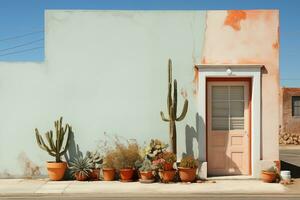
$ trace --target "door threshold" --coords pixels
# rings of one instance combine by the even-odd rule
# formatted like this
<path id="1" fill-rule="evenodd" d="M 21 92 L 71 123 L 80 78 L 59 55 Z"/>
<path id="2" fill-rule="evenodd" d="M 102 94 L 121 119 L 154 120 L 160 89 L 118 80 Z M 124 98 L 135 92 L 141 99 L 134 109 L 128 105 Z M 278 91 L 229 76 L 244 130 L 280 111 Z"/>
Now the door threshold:
<path id="1" fill-rule="evenodd" d="M 207 180 L 253 180 L 258 179 L 254 177 L 249 175 L 232 175 L 230 176 L 215 176 L 207 177 Z"/>

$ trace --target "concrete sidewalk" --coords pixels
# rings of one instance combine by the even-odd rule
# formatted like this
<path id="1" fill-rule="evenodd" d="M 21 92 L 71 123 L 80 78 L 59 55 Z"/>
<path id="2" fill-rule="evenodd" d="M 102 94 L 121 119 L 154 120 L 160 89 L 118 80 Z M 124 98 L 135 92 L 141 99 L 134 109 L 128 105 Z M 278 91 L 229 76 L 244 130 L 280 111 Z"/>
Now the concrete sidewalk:
<path id="1" fill-rule="evenodd" d="M 65 195 L 80 194 L 115 196 L 137 195 L 141 196 L 153 195 L 175 195 L 179 194 L 183 195 L 190 194 L 196 195 L 215 194 L 240 194 L 244 195 L 251 194 L 264 195 L 268 194 L 297 195 L 300 197 L 300 180 L 296 180 L 293 185 L 286 186 L 279 184 L 272 183 L 272 184 L 262 182 L 258 180 L 216 180 L 216 182 L 210 181 L 202 183 L 195 183 L 191 184 L 179 183 L 161 184 L 163 183 L 142 184 L 138 182 L 126 183 L 122 183 L 117 181 L 109 182 L 100 181 L 90 182 L 66 181 L 53 182 L 46 179 L 29 180 L 23 179 L 0 179 L 0 197 L 24 195 L 49 194 Z"/>

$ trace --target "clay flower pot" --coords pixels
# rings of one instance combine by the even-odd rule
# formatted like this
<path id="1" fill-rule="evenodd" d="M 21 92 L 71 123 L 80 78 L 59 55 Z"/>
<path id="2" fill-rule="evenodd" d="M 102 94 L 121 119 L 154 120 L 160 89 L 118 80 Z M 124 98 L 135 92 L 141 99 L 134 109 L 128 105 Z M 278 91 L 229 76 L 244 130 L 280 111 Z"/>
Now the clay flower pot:
<path id="1" fill-rule="evenodd" d="M 89 176 L 90 180 L 95 181 L 99 180 L 100 169 L 93 169 Z"/>
<path id="2" fill-rule="evenodd" d="M 67 163 L 65 162 L 58 162 L 60 163 L 52 162 L 47 162 L 47 167 L 48 173 L 50 180 L 54 181 L 58 181 L 63 179 L 65 172 L 67 168 Z"/>
<path id="3" fill-rule="evenodd" d="M 180 167 L 178 168 L 179 170 L 179 175 L 182 182 L 194 182 L 196 178 L 196 174 L 197 168 L 188 168 Z"/>
<path id="4" fill-rule="evenodd" d="M 76 174 L 75 172 L 75 177 L 77 181 L 86 181 L 89 177 L 83 173 L 77 172 Z"/>
<path id="5" fill-rule="evenodd" d="M 171 182 L 173 181 L 176 173 L 176 170 L 171 170 L 167 171 L 163 170 L 164 171 L 159 171 L 160 178 L 162 179 L 162 182 L 166 183 Z"/>
<path id="6" fill-rule="evenodd" d="M 140 171 L 140 176 L 142 180 L 152 180 L 153 179 L 153 175 L 152 171 Z"/>
<path id="7" fill-rule="evenodd" d="M 113 181 L 115 177 L 115 169 L 113 168 L 104 168 L 102 169 L 103 175 L 103 180 L 106 181 Z"/>
<path id="8" fill-rule="evenodd" d="M 121 181 L 128 182 L 132 181 L 133 176 L 134 172 L 134 170 L 130 168 L 131 169 L 120 169 L 120 177 Z"/>
<path id="9" fill-rule="evenodd" d="M 263 171 L 265 170 L 261 171 L 261 180 L 264 182 L 268 183 L 272 183 L 276 181 L 277 174 L 275 172 Z"/>

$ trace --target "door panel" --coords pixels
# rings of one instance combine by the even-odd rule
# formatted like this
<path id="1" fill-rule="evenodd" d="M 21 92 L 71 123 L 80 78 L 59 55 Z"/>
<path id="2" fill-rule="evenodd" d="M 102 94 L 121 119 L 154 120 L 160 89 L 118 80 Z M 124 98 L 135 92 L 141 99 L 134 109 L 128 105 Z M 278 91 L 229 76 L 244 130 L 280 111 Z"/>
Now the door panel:
<path id="1" fill-rule="evenodd" d="M 249 137 L 248 133 L 249 123 L 249 104 L 248 106 L 249 98 L 249 86 L 248 82 L 239 82 L 235 81 L 233 82 L 208 82 L 207 105 L 207 118 L 208 166 L 208 175 L 228 175 L 249 174 Z"/>

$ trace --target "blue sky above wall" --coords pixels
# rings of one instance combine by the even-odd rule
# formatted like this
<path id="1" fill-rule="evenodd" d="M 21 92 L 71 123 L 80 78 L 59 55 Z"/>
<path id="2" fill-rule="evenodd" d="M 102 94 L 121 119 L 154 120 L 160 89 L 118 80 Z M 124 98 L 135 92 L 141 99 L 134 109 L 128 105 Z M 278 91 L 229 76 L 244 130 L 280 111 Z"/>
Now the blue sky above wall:
<path id="1" fill-rule="evenodd" d="M 300 53 L 300 28 L 299 13 L 300 1 L 294 0 L 253 0 L 249 1 L 239 0 L 229 0 L 225 1 L 213 0 L 152 0 L 150 1 L 144 0 L 75 0 L 71 1 L 67 0 L 0 0 L 0 11 L 1 15 L 0 20 L 0 61 L 44 61 L 44 44 L 43 40 L 44 36 L 44 9 L 96 9 L 104 10 L 108 9 L 113 10 L 198 10 L 221 9 L 280 9 L 280 49 L 281 85 L 287 86 L 300 87 L 300 72 L 297 67 L 298 63 L 297 57 Z"/>

